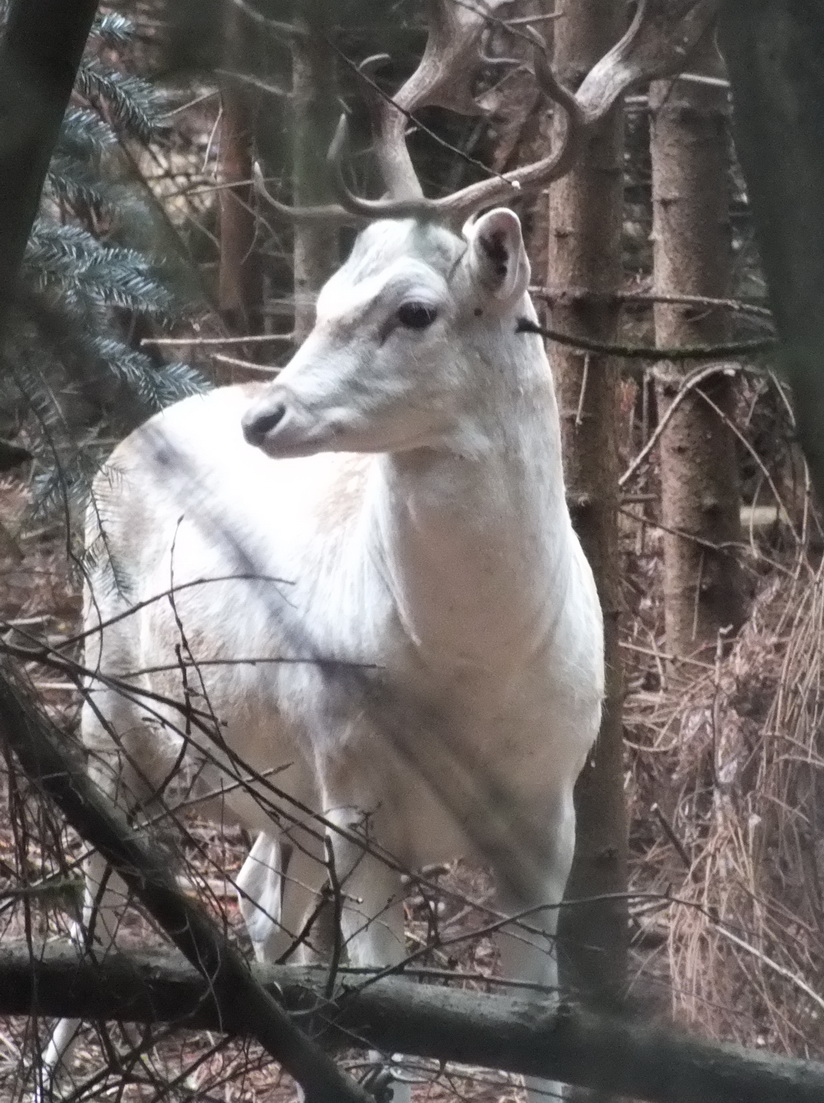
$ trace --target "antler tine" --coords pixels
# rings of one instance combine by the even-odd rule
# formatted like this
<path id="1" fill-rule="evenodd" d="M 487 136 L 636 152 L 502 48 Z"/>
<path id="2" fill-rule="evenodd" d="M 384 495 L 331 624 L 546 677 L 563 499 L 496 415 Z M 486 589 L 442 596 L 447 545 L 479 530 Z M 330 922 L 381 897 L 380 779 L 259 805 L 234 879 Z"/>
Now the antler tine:
<path id="1" fill-rule="evenodd" d="M 374 74 L 383 64 L 391 60 L 389 54 L 376 54 L 365 59 L 358 65 L 358 71 L 363 79 L 363 95 L 368 109 L 380 173 L 391 197 L 403 201 L 423 198 L 423 193 L 405 146 L 405 129 L 406 119 L 395 107 L 388 94 L 382 92 L 374 80 Z M 337 193 L 346 196 L 345 204 L 358 201 L 340 181 L 338 163 L 332 162 L 333 180 Z M 399 134 L 395 135 L 393 127 L 396 118 L 400 118 Z"/>
<path id="2" fill-rule="evenodd" d="M 350 219 L 371 220 L 382 218 L 404 218 L 408 217 L 423 218 L 437 216 L 436 201 L 423 196 L 422 192 L 416 197 L 400 198 L 388 197 L 384 199 L 368 199 L 357 196 L 347 186 L 343 174 L 343 153 L 347 145 L 348 131 L 348 119 L 342 114 L 327 156 L 327 163 L 330 173 L 330 181 L 341 205 L 338 209 L 346 212 Z"/>
<path id="3" fill-rule="evenodd" d="M 469 57 L 479 54 L 479 41 L 487 21 L 487 13 L 510 0 L 479 0 L 465 6 L 457 0 L 427 0 L 429 33 L 424 53 L 418 66 L 393 99 L 381 97 L 374 88 L 367 95 L 376 133 L 376 153 L 388 194 L 387 198 L 371 200 L 354 195 L 343 180 L 342 157 L 348 130 L 345 118 L 341 119 L 327 155 L 332 184 L 339 200 L 338 204 L 318 207 L 298 208 L 281 203 L 268 192 L 258 171 L 255 177 L 255 188 L 279 214 L 296 221 L 346 224 L 384 217 L 437 217 L 440 213 L 438 202 L 425 198 L 406 145 L 406 130 L 410 113 L 423 105 L 443 106 L 466 114 L 478 114 L 481 110 L 471 95 L 471 80 L 476 66 L 468 64 Z M 367 79 L 381 58 L 377 56 L 365 60 L 360 67 Z"/>
<path id="4" fill-rule="evenodd" d="M 471 70 L 463 63 L 476 49 L 487 19 L 484 10 L 445 0 L 429 0 L 430 30 L 425 51 L 419 66 L 391 102 L 371 98 L 370 107 L 379 120 L 378 154 L 389 195 L 381 199 L 367 199 L 354 195 L 344 180 L 342 163 L 349 125 L 342 115 L 327 157 L 332 183 L 342 210 L 359 219 L 416 217 L 458 221 L 473 211 L 504 198 L 510 199 L 566 173 L 574 160 L 584 126 L 584 118 L 573 95 L 557 82 L 545 55 L 545 47 L 539 36 L 531 31 L 536 45 L 536 75 L 544 91 L 564 109 L 567 124 L 558 149 L 540 161 L 502 176 L 478 182 L 452 195 L 436 199 L 425 198 L 409 155 L 405 135 L 408 113 L 426 103 L 479 113 L 480 109 L 470 95 Z M 379 60 L 377 55 L 365 63 L 368 73 Z M 490 9 L 508 0 L 489 0 Z"/>
<path id="5" fill-rule="evenodd" d="M 391 55 L 383 52 L 366 57 L 357 66 L 358 75 L 362 78 L 362 94 L 368 110 L 373 136 L 379 132 L 381 123 L 381 115 L 386 97 L 375 82 L 375 74 L 383 66 L 391 61 Z"/>
<path id="6" fill-rule="evenodd" d="M 545 185 L 567 173 L 577 157 L 586 130 L 586 119 L 575 97 L 557 81 L 546 56 L 544 43 L 536 33 L 530 32 L 536 48 L 535 74 L 542 91 L 563 110 L 565 124 L 560 142 L 545 158 L 502 175 L 477 182 L 455 193 L 435 200 L 439 216 L 448 221 L 459 223 L 476 210 L 504 200 L 511 200 Z"/>
<path id="7" fill-rule="evenodd" d="M 259 163 L 255 161 L 252 172 L 253 185 L 256 192 L 274 209 L 283 217 L 295 222 L 315 224 L 324 223 L 330 225 L 345 225 L 362 224 L 369 216 L 359 214 L 341 204 L 329 204 L 310 207 L 296 207 L 282 203 L 273 196 L 266 186 Z"/>
<path id="8" fill-rule="evenodd" d="M 410 113 L 424 106 L 441 106 L 468 115 L 482 113 L 472 94 L 471 83 L 480 54 L 479 42 L 487 23 L 487 15 L 507 0 L 478 0 L 474 3 L 465 4 L 451 0 L 427 0 L 428 36 L 423 55 L 417 68 L 391 100 L 383 100 L 378 109 L 377 154 L 389 195 L 398 199 L 422 198 L 423 192 L 406 146 L 406 131 Z"/>
<path id="9" fill-rule="evenodd" d="M 620 96 L 636 85 L 675 74 L 683 69 L 686 60 L 713 21 L 720 7 L 720 0 L 641 0 L 631 25 L 621 40 L 591 70 L 578 90 L 577 100 L 588 122 L 596 121 L 605 115 Z"/>
<path id="10" fill-rule="evenodd" d="M 477 66 L 461 64 L 467 60 L 480 63 L 480 38 L 496 8 L 513 0 L 478 0 L 467 2 L 460 0 L 426 0 L 429 30 L 425 49 L 418 67 L 397 93 L 394 101 L 407 112 L 426 105 L 445 107 L 461 114 L 474 115 L 482 112 L 472 93 L 472 81 Z"/>

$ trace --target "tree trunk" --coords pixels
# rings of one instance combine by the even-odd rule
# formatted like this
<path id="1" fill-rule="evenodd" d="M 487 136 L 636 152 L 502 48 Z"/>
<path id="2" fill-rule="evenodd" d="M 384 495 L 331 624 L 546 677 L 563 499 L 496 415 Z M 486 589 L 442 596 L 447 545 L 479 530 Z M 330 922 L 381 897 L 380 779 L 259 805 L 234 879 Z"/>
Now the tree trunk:
<path id="1" fill-rule="evenodd" d="M 824 4 L 819 0 L 724 0 L 720 21 L 720 41 L 732 83 L 737 149 L 747 183 L 756 232 L 781 346 L 779 352 L 780 362 L 792 386 L 799 434 L 820 502 L 824 502 L 824 286 L 824 111 Z"/>
<path id="2" fill-rule="evenodd" d="M 256 93 L 237 76 L 225 76 L 221 96 L 221 124 L 219 157 L 220 215 L 219 308 L 229 333 L 236 336 L 257 335 L 263 332 L 263 278 L 260 256 L 256 247 L 256 219 L 251 180 L 252 174 Z M 249 67 L 249 19 L 232 0 L 224 0 L 224 13 L 226 69 L 231 73 L 245 74 Z M 254 356 L 255 346 L 242 347 L 247 358 Z"/>
<path id="3" fill-rule="evenodd" d="M 299 8 L 292 48 L 293 66 L 292 103 L 294 124 L 293 137 L 293 201 L 296 206 L 311 206 L 328 202 L 330 197 L 327 179 L 326 155 L 336 119 L 335 56 L 325 36 L 326 16 L 323 0 L 307 0 Z M 294 235 L 294 342 L 300 344 L 314 325 L 315 302 L 320 289 L 339 264 L 337 229 L 329 226 L 296 223 Z"/>
<path id="4" fill-rule="evenodd" d="M 66 110 L 82 55 L 97 9 L 97 0 L 10 0 L 0 42 L 0 240 L 0 311 L 5 310 L 13 293 L 31 227 L 35 219 L 49 162 Z"/>
<path id="5" fill-rule="evenodd" d="M 740 539 L 740 499 L 734 434 L 724 418 L 733 418 L 734 380 L 722 370 L 677 399 L 685 370 L 679 363 L 661 362 L 655 371 L 659 415 L 675 400 L 679 403 L 660 439 L 660 458 L 664 552 L 664 595 L 667 651 L 678 658 L 715 650 L 720 631 L 741 625 L 743 600 L 735 543 Z M 654 284 L 655 294 L 729 297 L 731 271 L 727 139 L 726 88 L 677 79 L 654 82 L 650 91 L 653 206 Z M 729 339 L 726 311 L 711 306 L 655 304 L 656 343 L 660 346 L 719 343 Z M 690 68 L 716 78 L 723 75 L 712 35 L 708 35 L 696 51 Z"/>
<path id="6" fill-rule="evenodd" d="M 605 619 L 606 697 L 600 736 L 576 786 L 577 840 L 575 860 L 567 894 L 573 900 L 626 891 L 627 825 L 623 783 L 622 680 L 618 647 L 617 412 L 618 366 L 613 359 L 554 344 L 551 357 L 558 386 L 569 502 L 575 526 L 596 578 Z M 615 293 L 621 285 L 622 176 L 623 123 L 620 111 L 615 111 L 594 131 L 575 170 L 551 187 L 548 274 L 553 327 L 573 335 L 609 341 L 615 338 L 618 315 Z M 624 901 L 600 901 L 562 911 L 560 960 L 565 983 L 596 1003 L 613 999 L 622 991 L 625 971 L 627 915 Z M 593 65 L 618 39 L 624 28 L 624 7 L 609 0 L 577 0 L 555 24 L 555 70 L 563 83 L 574 89 Z"/>

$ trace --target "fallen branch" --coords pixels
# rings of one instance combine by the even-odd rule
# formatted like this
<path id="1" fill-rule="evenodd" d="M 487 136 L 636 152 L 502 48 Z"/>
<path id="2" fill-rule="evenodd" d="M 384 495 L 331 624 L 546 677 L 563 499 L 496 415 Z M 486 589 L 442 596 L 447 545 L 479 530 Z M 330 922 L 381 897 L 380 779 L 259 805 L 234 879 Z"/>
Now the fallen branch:
<path id="1" fill-rule="evenodd" d="M 407 979 L 385 978 L 360 986 L 369 974 L 341 967 L 331 1000 L 324 995 L 327 970 L 302 966 L 252 967 L 256 980 L 290 1013 L 299 1012 L 305 1028 L 330 1048 L 369 1047 L 508 1071 L 538 1075 L 657 1103 L 819 1103 L 824 1097 L 824 1065 L 702 1040 L 641 1021 L 598 1015 L 565 1004 L 555 1008 L 535 998 L 492 995 L 415 983 Z M 164 952 L 112 953 L 98 963 L 79 957 L 75 947 L 51 943 L 31 953 L 25 942 L 0 947 L 0 1014 L 63 1016 L 145 1023 L 174 1022 L 191 1029 L 209 1029 L 240 1037 L 255 1037 L 254 1025 L 240 999 L 222 1007 L 213 988 L 181 957 Z"/>

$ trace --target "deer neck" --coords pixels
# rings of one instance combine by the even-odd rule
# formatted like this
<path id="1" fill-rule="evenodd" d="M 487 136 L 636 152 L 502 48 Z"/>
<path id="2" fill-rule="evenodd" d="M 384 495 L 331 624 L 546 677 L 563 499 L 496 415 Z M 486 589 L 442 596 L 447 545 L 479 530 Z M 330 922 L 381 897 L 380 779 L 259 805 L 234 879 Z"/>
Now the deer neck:
<path id="1" fill-rule="evenodd" d="M 541 371 L 519 379 L 518 373 L 500 374 L 497 383 L 507 394 L 489 393 L 487 407 L 476 412 L 468 437 L 474 444 L 467 448 L 421 449 L 376 458 L 368 501 L 371 559 L 389 590 L 404 633 L 427 662 L 442 668 L 474 668 L 481 671 L 504 671 L 523 663 L 524 657 L 549 639 L 572 569 L 572 532 L 564 495 L 557 408 L 548 367 L 542 357 Z"/>

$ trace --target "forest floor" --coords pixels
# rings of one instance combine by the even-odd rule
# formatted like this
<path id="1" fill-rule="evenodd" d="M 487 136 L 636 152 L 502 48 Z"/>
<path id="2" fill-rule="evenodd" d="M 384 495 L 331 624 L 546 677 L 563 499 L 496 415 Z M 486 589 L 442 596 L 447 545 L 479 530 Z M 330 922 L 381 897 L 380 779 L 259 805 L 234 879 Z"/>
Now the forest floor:
<path id="1" fill-rule="evenodd" d="M 815 828 L 820 811 L 822 692 L 817 654 L 824 628 L 824 589 L 816 555 L 751 539 L 752 613 L 738 640 L 673 684 L 661 649 L 660 548 L 653 528 L 644 524 L 640 510 L 625 524 L 622 650 L 625 657 L 626 788 L 630 810 L 631 1005 L 643 1016 L 664 1015 L 705 1035 L 814 1058 L 824 1053 L 824 921 L 824 844 Z M 294 1099 L 293 1087 L 254 1046 L 242 1046 L 210 1033 L 156 1028 L 152 1035 L 113 1047 L 91 1027 L 85 1029 L 71 1064 L 77 1099 L 271 1101 Z M 80 614 L 79 587 L 68 582 L 67 553 L 59 528 L 49 525 L 12 536 L 27 503 L 13 480 L 0 487 L 5 532 L 0 549 L 0 616 L 16 641 L 44 638 L 55 644 L 76 632 Z M 19 774 L 11 773 L 0 765 L 0 891 L 53 872 L 58 853 L 65 869 L 76 871 L 84 846 L 42 809 Z M 440 896 L 411 886 L 406 908 L 409 949 L 466 936 L 481 923 L 461 897 L 483 904 L 491 898 L 487 876 L 460 861 L 427 874 L 445 888 Z M 223 832 L 189 814 L 184 855 L 191 880 L 248 950 L 232 886 L 250 841 L 235 827 Z M 480 1070 L 441 1070 L 421 1067 L 415 1102 L 454 1099 L 501 1103 L 522 1098 L 517 1084 Z M 29 1100 L 35 1035 L 46 1036 L 45 1023 L 0 1020 L 0 1101 Z M 0 939 L 20 938 L 29 922 L 35 940 L 66 931 L 65 913 L 74 892 L 61 885 L 52 898 L 39 897 L 36 905 L 0 902 Z M 427 964 L 473 974 L 467 985 L 481 988 L 497 962 L 488 938 L 468 938 L 431 952 Z M 56 673 L 32 665 L 29 676 L 51 715 L 70 731 L 76 726 L 78 701 L 72 686 Z M 136 910 L 129 910 L 120 935 L 124 947 L 160 940 Z M 94 1079 L 105 1062 L 108 1078 Z"/>

